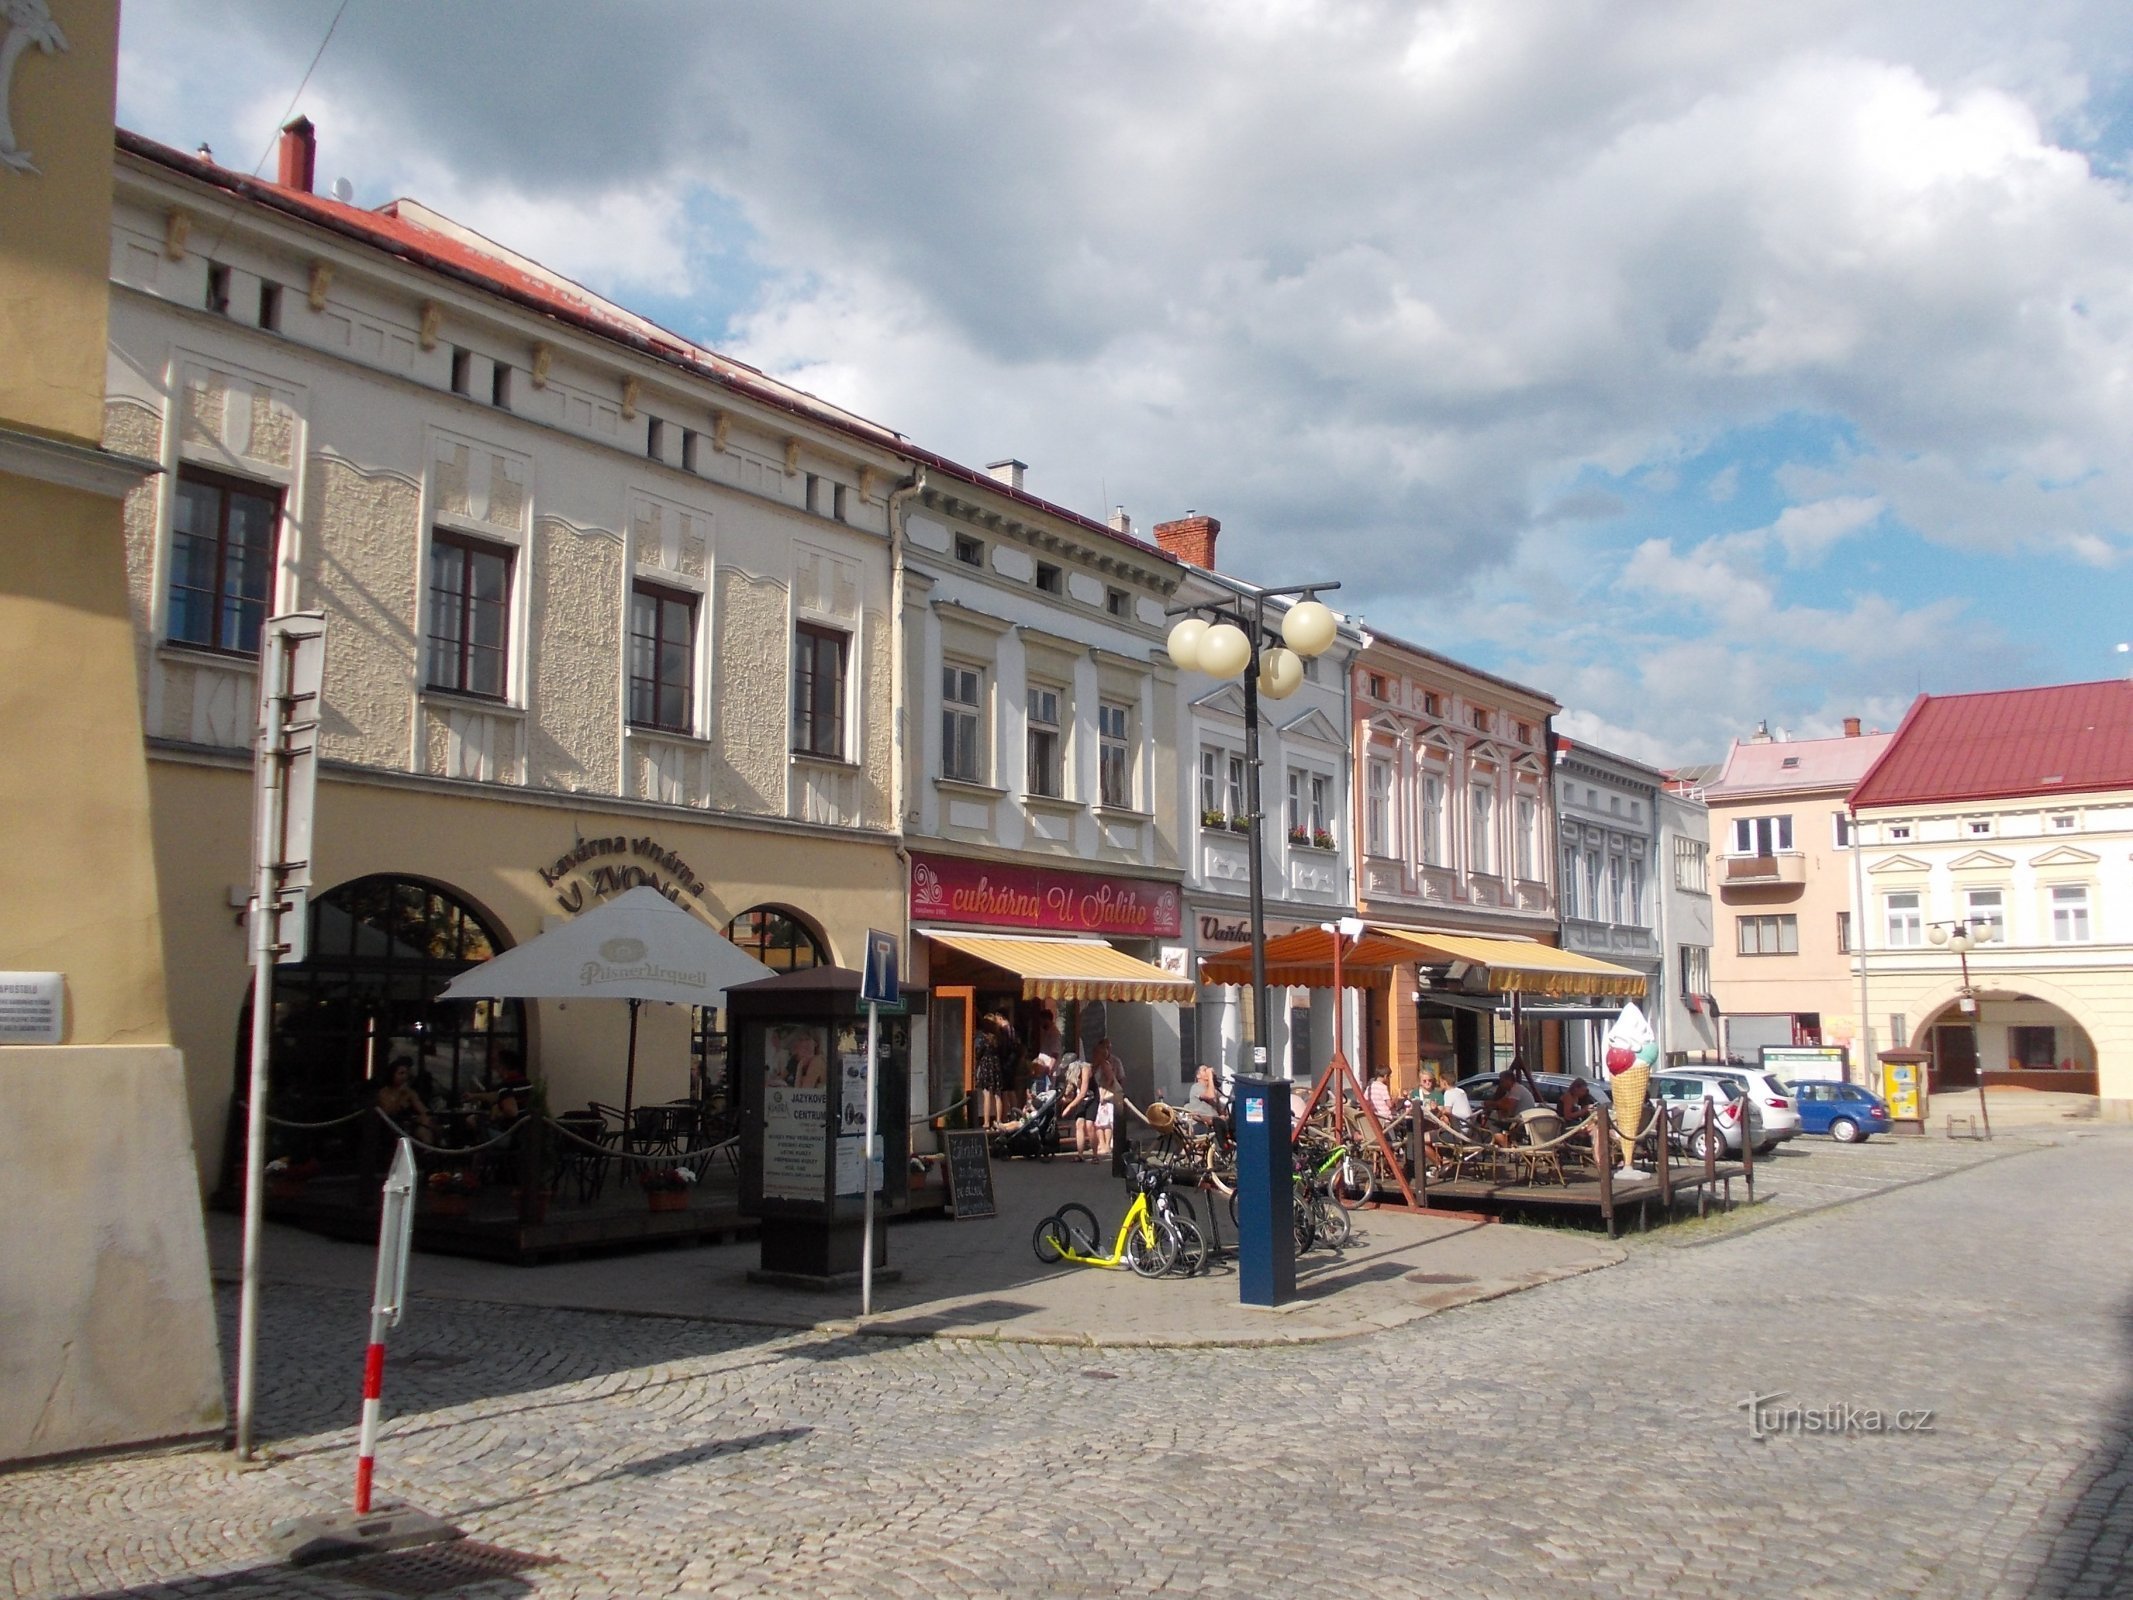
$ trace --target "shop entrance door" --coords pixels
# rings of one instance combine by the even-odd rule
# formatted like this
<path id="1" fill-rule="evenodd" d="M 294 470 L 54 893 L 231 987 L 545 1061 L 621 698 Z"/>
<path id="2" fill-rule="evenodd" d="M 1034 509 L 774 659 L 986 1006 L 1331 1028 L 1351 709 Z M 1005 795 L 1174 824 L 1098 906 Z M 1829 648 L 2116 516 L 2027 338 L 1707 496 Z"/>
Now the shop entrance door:
<path id="1" fill-rule="evenodd" d="M 971 1092 L 971 1062 L 976 990 L 969 986 L 936 986 L 931 992 L 929 1019 L 928 1108 L 937 1111 L 962 1099 Z M 936 1125 L 946 1122 L 969 1122 L 967 1115 L 936 1118 Z"/>
<path id="2" fill-rule="evenodd" d="M 1937 1025 L 1933 1031 L 1932 1080 L 1928 1088 L 1934 1092 L 1975 1087 L 1978 1081 L 1978 1065 L 1973 1027 L 1968 1023 Z"/>

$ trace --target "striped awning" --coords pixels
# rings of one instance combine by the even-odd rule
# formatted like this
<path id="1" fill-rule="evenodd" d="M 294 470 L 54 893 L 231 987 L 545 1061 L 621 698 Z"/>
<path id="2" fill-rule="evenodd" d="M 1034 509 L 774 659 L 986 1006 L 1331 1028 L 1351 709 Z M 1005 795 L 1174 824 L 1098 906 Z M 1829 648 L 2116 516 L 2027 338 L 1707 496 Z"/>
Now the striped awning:
<path id="1" fill-rule="evenodd" d="M 1385 987 L 1397 966 L 1465 962 L 1486 972 L 1486 988 L 1496 993 L 1637 998 L 1646 994 L 1644 975 L 1591 957 L 1523 940 L 1472 934 L 1439 934 L 1372 926 L 1342 948 L 1341 978 L 1344 987 Z M 1266 975 L 1270 986 L 1333 987 L 1333 933 L 1310 927 L 1266 942 Z M 1243 986 L 1252 982 L 1249 946 L 1222 951 L 1201 960 L 1201 982 L 1218 986 Z"/>
<path id="2" fill-rule="evenodd" d="M 1188 978 L 1179 978 L 1097 941 L 925 930 L 922 935 L 936 944 L 1020 978 L 1022 998 L 1191 1004 L 1197 997 L 1197 986 Z"/>

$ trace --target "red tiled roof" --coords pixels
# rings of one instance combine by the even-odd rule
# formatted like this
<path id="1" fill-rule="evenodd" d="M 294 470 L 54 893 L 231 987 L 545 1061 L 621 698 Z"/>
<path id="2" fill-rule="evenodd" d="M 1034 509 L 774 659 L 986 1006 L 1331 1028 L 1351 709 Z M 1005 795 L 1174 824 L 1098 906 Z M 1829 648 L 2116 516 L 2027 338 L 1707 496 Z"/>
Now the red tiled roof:
<path id="1" fill-rule="evenodd" d="M 1179 568 L 1179 561 L 1159 547 L 910 443 L 902 435 L 783 385 L 763 373 L 662 330 L 653 332 L 591 293 L 572 294 L 551 278 L 527 271 L 500 256 L 481 251 L 453 235 L 398 215 L 399 201 L 373 211 L 237 172 L 120 128 L 115 138 L 119 150 L 354 240 L 632 348 L 642 354 L 743 392 L 758 402 L 859 438 L 1009 500 L 1072 523 L 1085 533 L 1135 550 L 1159 567 Z"/>
<path id="2" fill-rule="evenodd" d="M 1853 808 L 2037 795 L 2041 797 L 2133 787 L 2133 681 L 2106 681 L 1953 696 L 1921 696 L 1911 707 L 1888 748 L 1851 793 Z"/>

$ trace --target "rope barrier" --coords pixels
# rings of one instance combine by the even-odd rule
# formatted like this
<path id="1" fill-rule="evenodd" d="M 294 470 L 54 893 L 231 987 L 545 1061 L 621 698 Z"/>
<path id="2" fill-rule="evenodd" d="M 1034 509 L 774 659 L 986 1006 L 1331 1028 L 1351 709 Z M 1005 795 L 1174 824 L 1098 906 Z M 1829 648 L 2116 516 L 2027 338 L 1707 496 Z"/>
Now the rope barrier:
<path id="1" fill-rule="evenodd" d="M 910 1118 L 909 1125 L 915 1126 L 949 1116 L 962 1107 L 969 1103 L 969 1097 L 967 1093 L 945 1107 Z"/>
<path id="2" fill-rule="evenodd" d="M 406 1138 L 415 1149 L 429 1155 L 452 1158 L 460 1158 L 473 1155 L 511 1141 L 515 1134 L 515 1128 L 507 1129 L 495 1137 L 481 1144 L 461 1147 L 444 1147 L 428 1144 L 415 1138 L 380 1108 L 373 1108 L 378 1116 L 399 1137 Z"/>
<path id="3" fill-rule="evenodd" d="M 673 1166 L 722 1151 L 737 1143 L 739 1136 L 735 1135 L 717 1143 L 674 1153 L 644 1153 L 628 1151 L 584 1137 L 563 1121 L 553 1118 L 546 1118 L 547 1125 L 574 1143 L 594 1153 L 614 1159 L 656 1163 Z"/>
<path id="4" fill-rule="evenodd" d="M 343 1116 L 320 1122 L 307 1122 L 278 1117 L 268 1112 L 265 1120 L 276 1126 L 301 1130 L 321 1130 L 353 1122 L 363 1117 L 369 1108 L 360 1108 Z M 244 1102 L 235 1102 L 239 1111 L 249 1112 L 249 1105 Z"/>

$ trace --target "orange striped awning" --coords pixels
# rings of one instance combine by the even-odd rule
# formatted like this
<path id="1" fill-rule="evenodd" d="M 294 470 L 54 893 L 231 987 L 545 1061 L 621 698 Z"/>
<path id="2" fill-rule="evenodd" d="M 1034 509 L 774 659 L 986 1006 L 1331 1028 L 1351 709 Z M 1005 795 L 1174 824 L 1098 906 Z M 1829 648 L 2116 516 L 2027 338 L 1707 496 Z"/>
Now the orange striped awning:
<path id="1" fill-rule="evenodd" d="M 1643 974 L 1586 956 L 1525 940 L 1473 934 L 1444 934 L 1371 926 L 1343 948 L 1341 977 L 1345 987 L 1363 988 L 1388 986 L 1394 969 L 1402 965 L 1465 962 L 1486 972 L 1486 987 L 1492 992 L 1563 996 L 1642 997 L 1647 985 Z M 1270 986 L 1333 987 L 1333 933 L 1310 927 L 1266 942 L 1266 974 Z M 1201 982 L 1218 986 L 1242 986 L 1251 983 L 1250 947 L 1244 945 L 1201 959 Z"/>
<path id="2" fill-rule="evenodd" d="M 1197 985 L 1096 941 L 926 930 L 923 936 L 935 943 L 1019 977 L 1023 998 L 1191 1004 L 1197 997 Z"/>

